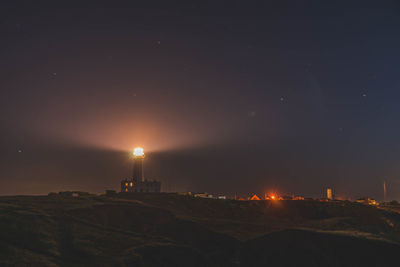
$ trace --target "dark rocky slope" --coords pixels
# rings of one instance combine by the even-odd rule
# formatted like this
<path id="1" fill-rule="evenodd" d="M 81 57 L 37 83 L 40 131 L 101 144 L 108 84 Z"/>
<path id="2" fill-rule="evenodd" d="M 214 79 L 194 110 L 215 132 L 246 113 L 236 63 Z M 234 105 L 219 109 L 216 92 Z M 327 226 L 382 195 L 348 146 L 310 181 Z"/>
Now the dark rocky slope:
<path id="1" fill-rule="evenodd" d="M 397 213 L 347 202 L 325 203 L 310 201 L 282 201 L 278 202 L 258 201 L 252 202 L 242 201 L 198 199 L 170 194 L 139 194 L 137 195 L 123 195 L 113 198 L 89 195 L 85 197 L 65 198 L 58 196 L 31 197 L 25 196 L 0 198 L 0 266 L 275 266 L 398 266 L 396 256 L 400 252 L 399 239 L 399 231 L 400 219 Z"/>

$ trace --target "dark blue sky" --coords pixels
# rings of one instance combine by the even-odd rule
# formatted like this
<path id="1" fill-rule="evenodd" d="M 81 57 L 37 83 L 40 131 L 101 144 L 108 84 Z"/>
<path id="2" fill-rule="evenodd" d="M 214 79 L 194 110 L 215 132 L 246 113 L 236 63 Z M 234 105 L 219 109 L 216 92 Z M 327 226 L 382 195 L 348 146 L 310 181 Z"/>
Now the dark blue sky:
<path id="1" fill-rule="evenodd" d="M 400 199 L 399 152 L 399 120 L 400 4 L 395 1 L 254 1 L 146 1 L 135 3 L 126 2 L 117 7 L 101 2 L 84 7 L 58 6 L 43 2 L 12 2 L 0 5 L 0 130 L 2 151 L 0 155 L 0 194 L 34 194 L 70 189 L 101 192 L 106 188 L 118 188 L 119 180 L 130 173 L 129 150 L 138 145 L 144 146 L 147 153 L 146 176 L 164 181 L 165 189 L 216 192 L 229 194 L 272 191 L 319 197 L 324 186 L 332 186 L 339 196 L 353 198 L 367 195 L 381 199 L 383 179 L 389 183 L 389 198 Z"/>

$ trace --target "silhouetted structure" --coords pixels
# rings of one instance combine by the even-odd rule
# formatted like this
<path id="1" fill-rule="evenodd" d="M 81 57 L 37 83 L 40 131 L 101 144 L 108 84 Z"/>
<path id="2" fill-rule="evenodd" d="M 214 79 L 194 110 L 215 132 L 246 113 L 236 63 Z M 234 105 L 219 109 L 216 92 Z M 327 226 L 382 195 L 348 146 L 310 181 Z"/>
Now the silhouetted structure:
<path id="1" fill-rule="evenodd" d="M 144 174 L 143 167 L 144 155 L 143 151 L 140 152 L 136 151 L 136 154 L 134 154 L 133 166 L 132 179 L 137 182 L 140 181 L 144 181 Z"/>
<path id="2" fill-rule="evenodd" d="M 121 192 L 133 192 L 137 193 L 148 192 L 159 193 L 161 190 L 161 182 L 153 180 L 148 180 L 144 178 L 144 172 L 143 165 L 145 156 L 142 148 L 135 148 L 133 153 L 134 155 L 133 166 L 132 179 L 127 178 L 121 181 Z"/>

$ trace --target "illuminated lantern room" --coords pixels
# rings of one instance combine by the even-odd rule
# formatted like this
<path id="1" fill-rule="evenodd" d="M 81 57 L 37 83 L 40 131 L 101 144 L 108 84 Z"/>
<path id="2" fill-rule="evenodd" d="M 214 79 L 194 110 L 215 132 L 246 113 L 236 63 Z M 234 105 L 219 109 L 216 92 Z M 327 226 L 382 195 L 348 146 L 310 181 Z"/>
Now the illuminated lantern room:
<path id="1" fill-rule="evenodd" d="M 142 147 L 136 147 L 135 149 L 134 147 L 133 153 L 134 157 L 144 157 L 144 151 Z"/>

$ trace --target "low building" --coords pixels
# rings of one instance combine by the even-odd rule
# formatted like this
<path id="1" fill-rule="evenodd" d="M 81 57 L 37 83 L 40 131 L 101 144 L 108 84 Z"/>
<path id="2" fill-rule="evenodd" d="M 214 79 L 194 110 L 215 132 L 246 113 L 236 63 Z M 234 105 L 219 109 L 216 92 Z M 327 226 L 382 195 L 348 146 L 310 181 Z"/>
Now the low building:
<path id="1" fill-rule="evenodd" d="M 146 180 L 142 181 L 136 181 L 128 178 L 121 181 L 121 192 L 142 193 L 159 193 L 161 190 L 161 183 L 158 181 L 153 180 L 153 181 Z"/>
<path id="2" fill-rule="evenodd" d="M 378 205 L 377 201 L 374 199 L 368 197 L 364 197 L 364 198 L 357 199 L 356 202 L 366 205 Z"/>
<path id="3" fill-rule="evenodd" d="M 192 192 L 177 192 L 178 195 L 191 196 L 192 194 Z"/>
<path id="4" fill-rule="evenodd" d="M 205 198 L 213 198 L 215 197 L 211 194 L 205 193 L 196 193 L 195 192 L 194 197 Z"/>
<path id="5" fill-rule="evenodd" d="M 52 196 L 54 196 L 70 198 L 75 197 L 81 197 L 90 196 L 91 194 L 87 192 L 77 191 L 61 191 L 57 193 L 52 192 L 47 195 Z"/>

